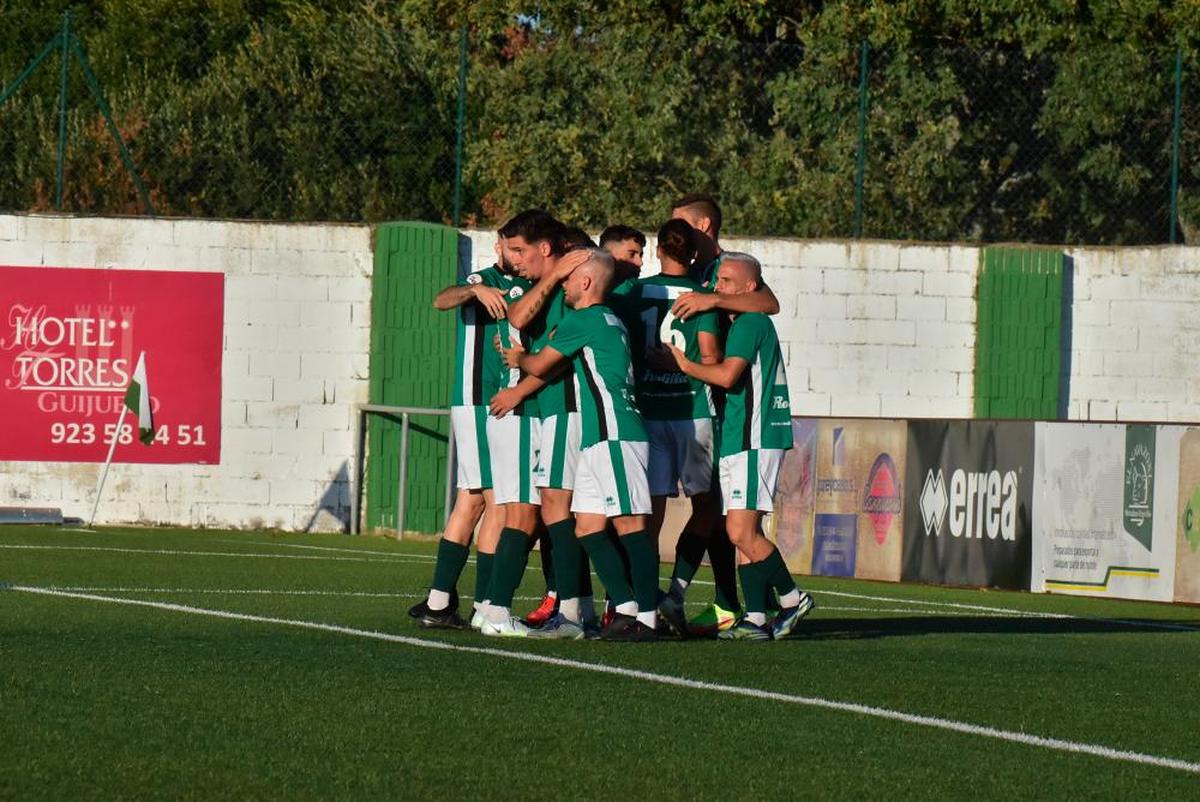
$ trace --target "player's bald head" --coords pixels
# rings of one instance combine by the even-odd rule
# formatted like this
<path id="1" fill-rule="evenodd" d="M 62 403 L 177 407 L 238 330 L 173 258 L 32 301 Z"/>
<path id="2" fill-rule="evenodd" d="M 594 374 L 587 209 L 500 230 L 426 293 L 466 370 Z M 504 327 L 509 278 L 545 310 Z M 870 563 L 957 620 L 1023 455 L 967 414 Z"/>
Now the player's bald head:
<path id="1" fill-rule="evenodd" d="M 586 260 L 573 270 L 563 284 L 566 303 L 573 308 L 582 308 L 595 303 L 601 303 L 614 281 L 615 273 L 615 265 L 613 257 L 605 250 L 596 248 L 576 249 L 585 250 L 587 254 Z"/>
<path id="2" fill-rule="evenodd" d="M 615 262 L 612 256 L 607 250 L 592 247 L 589 251 L 589 258 L 577 270 L 591 277 L 599 292 L 602 296 L 608 290 L 612 283 L 615 272 Z"/>
<path id="3" fill-rule="evenodd" d="M 726 251 L 722 255 L 720 264 L 717 271 L 717 291 L 722 293 L 735 294 L 754 291 L 762 286 L 762 270 L 760 261 L 752 255 L 742 252 Z"/>
<path id="4" fill-rule="evenodd" d="M 722 265 L 729 264 L 731 268 L 738 271 L 740 277 L 753 281 L 758 285 L 762 285 L 762 266 L 757 258 L 747 253 L 730 251 L 726 251 L 722 256 Z"/>

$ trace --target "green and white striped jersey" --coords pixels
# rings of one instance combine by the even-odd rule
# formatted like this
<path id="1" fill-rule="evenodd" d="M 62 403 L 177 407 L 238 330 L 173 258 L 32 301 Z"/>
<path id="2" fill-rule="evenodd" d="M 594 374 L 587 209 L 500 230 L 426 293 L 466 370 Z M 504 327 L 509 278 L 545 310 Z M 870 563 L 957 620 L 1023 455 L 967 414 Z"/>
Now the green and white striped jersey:
<path id="1" fill-rule="evenodd" d="M 586 448 L 602 441 L 647 441 L 647 435 L 635 401 L 632 370 L 627 332 L 619 318 L 606 305 L 594 305 L 584 309 L 568 311 L 559 324 L 550 346 L 563 355 L 572 358 L 578 390 L 582 429 L 581 447 Z"/>
<path id="2" fill-rule="evenodd" d="M 502 347 L 509 348 L 514 344 L 519 343 L 529 350 L 536 336 L 541 333 L 540 323 L 536 321 L 524 331 L 517 329 L 506 319 L 497 326 Z M 504 275 L 507 280 L 506 293 L 506 301 L 510 307 L 527 291 L 533 286 L 532 282 L 518 276 Z M 501 359 L 499 389 L 515 387 L 525 375 L 518 368 L 507 368 Z M 511 413 L 517 415 L 537 416 L 539 412 L 538 403 L 540 394 L 524 399 Z"/>
<path id="3" fill-rule="evenodd" d="M 498 328 L 497 322 L 478 301 L 473 300 L 458 306 L 456 354 L 456 369 L 451 401 L 451 406 L 474 405 L 486 405 L 501 386 L 505 369 L 503 362 L 494 347 L 493 340 Z M 469 274 L 458 282 L 457 286 L 482 285 L 507 291 L 512 277 L 493 266 Z"/>
<path id="4" fill-rule="evenodd" d="M 736 384 L 727 391 L 724 415 L 721 425 L 720 456 L 727 456 L 752 449 L 789 449 L 793 446 L 789 396 L 783 358 L 776 331 L 769 317 L 760 313 L 738 314 L 730 328 L 725 349 L 725 360 L 736 356 L 747 361 L 747 366 Z"/>
<path id="5" fill-rule="evenodd" d="M 538 395 L 538 410 L 543 419 L 562 413 L 579 411 L 572 366 L 568 366 L 566 370 L 543 388 Z M 570 310 L 566 307 L 564 292 L 560 284 L 546 301 L 541 314 L 542 320 L 527 328 L 532 329 L 536 326 L 540 331 L 534 335 L 531 352 L 536 353 L 548 344 L 555 345 L 557 336 L 556 329 Z"/>
<path id="6" fill-rule="evenodd" d="M 646 348 L 660 344 L 669 338 L 692 361 L 700 362 L 699 333 L 704 332 L 719 336 L 716 312 L 706 312 L 683 321 L 670 314 L 675 300 L 685 292 L 704 291 L 699 284 L 687 277 L 661 274 L 637 280 L 623 297 L 613 298 L 611 302 L 630 332 L 631 357 L 634 370 L 637 403 L 644 419 L 663 420 L 686 420 L 710 418 L 716 415 L 710 385 L 688 377 L 679 370 L 659 371 L 646 363 Z"/>

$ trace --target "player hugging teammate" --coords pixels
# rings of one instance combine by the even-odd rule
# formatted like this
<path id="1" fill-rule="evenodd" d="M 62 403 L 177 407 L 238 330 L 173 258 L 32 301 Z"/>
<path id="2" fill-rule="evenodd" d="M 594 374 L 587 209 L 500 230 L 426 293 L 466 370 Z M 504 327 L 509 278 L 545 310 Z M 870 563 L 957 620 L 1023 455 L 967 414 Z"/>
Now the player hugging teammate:
<path id="1" fill-rule="evenodd" d="M 709 195 L 687 195 L 678 201 L 656 237 L 661 274 L 639 277 L 645 236 L 628 226 L 609 226 L 599 248 L 540 209 L 522 212 L 499 229 L 497 263 L 438 293 L 436 308 L 459 310 L 458 366 L 451 416 L 458 452 L 458 496 L 438 553 L 429 595 L 409 612 L 430 628 L 464 628 L 455 591 L 478 522 L 476 589 L 470 626 L 488 636 L 649 641 L 663 633 L 765 641 L 786 637 L 813 607 L 812 597 L 797 588 L 777 549 L 762 533 L 784 452 L 792 446 L 789 400 L 782 354 L 771 318 L 779 307 L 752 255 L 721 251 L 719 207 Z M 511 604 L 540 528 L 554 558 L 547 565 L 548 601 L 535 621 L 514 616 Z M 679 538 L 671 581 L 665 593 L 659 587 L 659 542 L 666 504 L 681 488 L 691 503 L 692 513 Z M 717 589 L 713 603 L 689 623 L 684 615 L 684 597 L 707 551 Z M 589 569 L 594 568 L 613 605 L 602 626 L 597 620 Z M 736 585 L 739 575 L 746 604 L 742 613 Z"/>

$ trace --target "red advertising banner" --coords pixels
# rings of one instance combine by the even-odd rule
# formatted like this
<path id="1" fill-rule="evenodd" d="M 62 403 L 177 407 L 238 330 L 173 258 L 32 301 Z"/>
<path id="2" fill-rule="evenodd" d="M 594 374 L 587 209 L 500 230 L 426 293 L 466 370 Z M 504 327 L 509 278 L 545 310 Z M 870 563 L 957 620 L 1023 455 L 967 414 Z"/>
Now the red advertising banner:
<path id="1" fill-rule="evenodd" d="M 103 462 L 115 437 L 114 463 L 209 464 L 219 463 L 224 276 L 219 273 L 0 266 L 0 461 Z M 118 433 L 117 423 L 139 354 L 144 352 L 155 436 L 150 446 L 138 441 L 138 414 L 128 413 Z"/>

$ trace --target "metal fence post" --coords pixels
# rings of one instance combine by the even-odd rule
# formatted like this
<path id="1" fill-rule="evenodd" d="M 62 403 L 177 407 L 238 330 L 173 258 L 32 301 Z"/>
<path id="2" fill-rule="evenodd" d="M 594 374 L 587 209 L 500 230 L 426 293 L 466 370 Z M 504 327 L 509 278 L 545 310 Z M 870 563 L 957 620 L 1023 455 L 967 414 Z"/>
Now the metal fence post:
<path id="1" fill-rule="evenodd" d="M 406 507 L 406 492 L 408 449 L 409 422 L 409 413 L 404 411 L 401 415 L 401 430 L 400 459 L 397 504 L 397 532 L 403 537 L 404 531 Z"/>
<path id="2" fill-rule="evenodd" d="M 56 210 L 62 212 L 64 172 L 67 130 L 66 119 L 67 113 L 68 74 L 70 51 L 70 10 L 65 10 L 63 16 L 60 82 L 59 115 L 59 124 L 56 173 Z"/>
<path id="3" fill-rule="evenodd" d="M 863 217 L 865 158 L 865 143 L 866 119 L 868 104 L 868 58 L 869 46 L 868 41 L 864 39 L 861 44 L 859 99 L 859 113 L 855 186 L 853 231 L 855 238 L 861 238 L 863 233 Z"/>
<path id="4" fill-rule="evenodd" d="M 1178 225 L 1178 191 L 1181 120 L 1182 74 L 1183 51 L 1181 46 L 1177 51 L 1175 63 L 1174 88 L 1174 100 L 1172 142 L 1172 152 L 1170 186 L 1170 199 L 1169 244 L 1175 244 Z"/>

